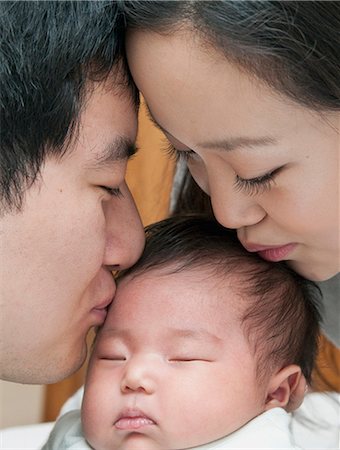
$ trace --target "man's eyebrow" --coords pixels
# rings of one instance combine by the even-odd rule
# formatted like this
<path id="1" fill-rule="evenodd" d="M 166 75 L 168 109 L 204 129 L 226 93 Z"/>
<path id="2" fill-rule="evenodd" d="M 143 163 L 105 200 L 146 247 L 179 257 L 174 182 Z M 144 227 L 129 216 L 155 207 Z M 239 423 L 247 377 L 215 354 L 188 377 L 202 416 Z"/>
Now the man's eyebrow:
<path id="1" fill-rule="evenodd" d="M 210 149 L 214 148 L 219 150 L 230 151 L 242 148 L 248 148 L 273 145 L 277 144 L 278 140 L 271 136 L 253 137 L 244 137 L 240 136 L 240 137 L 225 139 L 214 141 L 210 141 L 197 144 L 197 147 Z M 157 128 L 165 134 L 171 136 L 173 136 L 157 122 L 153 116 L 148 106 L 146 104 L 146 109 L 148 117 Z"/>
<path id="2" fill-rule="evenodd" d="M 135 143 L 128 138 L 124 136 L 117 136 L 114 140 L 107 144 L 101 152 L 96 154 L 95 159 L 91 162 L 90 166 L 96 169 L 104 168 L 113 164 L 113 163 L 127 159 L 134 155 L 138 151 Z"/>

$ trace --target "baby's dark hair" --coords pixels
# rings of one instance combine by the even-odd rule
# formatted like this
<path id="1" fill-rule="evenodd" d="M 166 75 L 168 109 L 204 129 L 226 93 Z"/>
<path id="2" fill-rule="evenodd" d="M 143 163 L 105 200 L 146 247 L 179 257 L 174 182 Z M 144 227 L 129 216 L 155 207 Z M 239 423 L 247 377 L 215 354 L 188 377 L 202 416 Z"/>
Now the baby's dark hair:
<path id="1" fill-rule="evenodd" d="M 204 214 L 192 214 L 172 217 L 146 227 L 146 244 L 143 255 L 134 266 L 118 274 L 117 282 L 128 276 L 135 277 L 150 271 L 159 269 L 169 274 L 181 272 L 186 270 L 211 269 L 214 276 L 225 277 L 229 275 L 237 276 L 231 281 L 244 305 L 240 319 L 245 334 L 258 360 L 258 375 L 260 379 L 268 371 L 291 364 L 299 365 L 307 381 L 311 384 L 311 376 L 317 351 L 320 317 L 320 291 L 314 283 L 303 278 L 282 262 L 276 263 L 265 261 L 256 254 L 247 252 L 238 240 L 235 231 L 224 228 L 214 219 Z"/>

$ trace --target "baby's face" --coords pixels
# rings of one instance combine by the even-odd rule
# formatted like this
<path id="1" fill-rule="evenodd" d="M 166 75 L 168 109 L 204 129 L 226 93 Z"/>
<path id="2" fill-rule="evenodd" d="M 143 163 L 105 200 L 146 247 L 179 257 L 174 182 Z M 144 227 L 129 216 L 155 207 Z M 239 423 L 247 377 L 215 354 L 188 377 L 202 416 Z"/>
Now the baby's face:
<path id="1" fill-rule="evenodd" d="M 265 388 L 259 386 L 255 376 L 256 362 L 239 323 L 240 299 L 227 283 L 201 269 L 171 274 L 152 271 L 134 278 L 124 279 L 119 285 L 116 296 L 105 323 L 99 335 L 90 363 L 82 411 L 83 424 L 85 435 L 91 445 L 97 450 L 163 450 L 188 448 L 210 442 L 229 434 L 263 411 L 265 399 Z"/>

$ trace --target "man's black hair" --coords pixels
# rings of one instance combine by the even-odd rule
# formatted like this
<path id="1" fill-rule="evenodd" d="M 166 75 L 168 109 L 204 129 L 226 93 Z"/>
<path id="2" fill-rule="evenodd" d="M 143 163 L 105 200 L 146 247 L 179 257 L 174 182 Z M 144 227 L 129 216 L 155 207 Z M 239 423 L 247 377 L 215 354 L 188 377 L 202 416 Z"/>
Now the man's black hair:
<path id="1" fill-rule="evenodd" d="M 80 113 L 84 99 L 87 82 L 103 80 L 110 75 L 125 70 L 125 79 L 123 84 L 132 88 L 132 99 L 137 102 L 137 95 L 127 71 L 124 53 L 124 22 L 115 2 L 109 1 L 1 1 L 0 6 L 0 62 L 1 66 L 0 83 L 1 134 L 0 139 L 0 197 L 1 213 L 21 209 L 24 193 L 34 182 L 47 155 L 62 156 L 67 149 L 67 144 L 76 130 Z"/>

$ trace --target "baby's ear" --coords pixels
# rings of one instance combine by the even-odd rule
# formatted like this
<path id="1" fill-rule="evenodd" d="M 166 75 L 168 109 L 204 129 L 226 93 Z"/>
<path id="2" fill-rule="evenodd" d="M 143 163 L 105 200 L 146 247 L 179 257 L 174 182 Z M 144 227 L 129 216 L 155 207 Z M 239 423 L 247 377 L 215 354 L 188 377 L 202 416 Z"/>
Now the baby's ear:
<path id="1" fill-rule="evenodd" d="M 290 365 L 281 369 L 272 376 L 269 382 L 265 407 L 266 411 L 275 407 L 281 407 L 289 411 L 298 407 L 302 402 L 306 387 L 306 381 L 304 376 L 302 375 L 300 366 L 295 365 Z M 295 408 L 290 407 L 293 400 Z"/>

